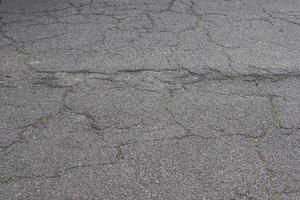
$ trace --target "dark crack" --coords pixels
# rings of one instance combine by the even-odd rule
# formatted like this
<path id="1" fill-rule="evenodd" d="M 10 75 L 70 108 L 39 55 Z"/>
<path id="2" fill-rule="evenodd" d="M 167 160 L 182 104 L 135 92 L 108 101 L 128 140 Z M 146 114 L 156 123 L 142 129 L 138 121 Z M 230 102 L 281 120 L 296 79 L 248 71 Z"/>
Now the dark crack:
<path id="1" fill-rule="evenodd" d="M 49 115 L 42 117 L 35 120 L 31 123 L 27 125 L 23 126 L 19 128 L 17 128 L 18 132 L 17 131 L 17 136 L 13 141 L 8 144 L 1 146 L 0 147 L 2 150 L 6 151 L 18 144 L 22 144 L 22 143 L 26 142 L 26 137 L 24 133 L 28 131 L 29 131 L 30 128 L 38 128 L 40 126 L 45 126 L 46 122 L 48 121 L 51 116 Z"/>

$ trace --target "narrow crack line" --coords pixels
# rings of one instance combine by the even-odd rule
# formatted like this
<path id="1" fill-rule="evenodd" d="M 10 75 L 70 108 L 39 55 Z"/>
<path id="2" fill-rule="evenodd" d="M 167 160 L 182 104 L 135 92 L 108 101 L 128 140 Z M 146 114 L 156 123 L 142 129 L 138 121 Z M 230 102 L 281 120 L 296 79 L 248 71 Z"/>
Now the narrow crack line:
<path id="1" fill-rule="evenodd" d="M 89 121 L 89 126 L 98 134 L 100 134 L 100 132 L 104 132 L 103 131 L 112 127 L 112 125 L 108 126 L 101 126 L 97 125 L 97 123 L 95 117 L 87 112 L 80 112 L 76 111 L 72 108 L 64 103 L 63 104 L 63 109 L 65 109 L 72 113 L 76 115 L 83 116 Z M 65 96 L 64 98 L 66 98 Z"/>
<path id="2" fill-rule="evenodd" d="M 58 172 L 51 174 L 45 174 L 31 175 L 23 176 L 13 175 L 7 179 L 2 182 L 0 182 L 0 185 L 8 184 L 14 182 L 16 182 L 20 180 L 26 180 L 45 179 L 53 179 L 60 178 L 69 173 L 77 169 L 80 169 L 93 167 L 97 166 L 104 167 L 109 165 L 113 165 L 117 163 L 119 161 L 123 159 L 123 157 L 121 158 L 119 158 L 113 161 L 96 163 L 85 164 L 79 165 L 75 165 Z"/>
<path id="3" fill-rule="evenodd" d="M 220 43 L 214 39 L 213 38 L 210 31 L 209 30 L 209 29 L 204 26 L 203 25 L 203 29 L 205 30 L 205 33 L 210 42 L 216 45 L 217 46 L 222 47 L 220 48 L 231 49 L 236 49 L 240 47 L 238 47 L 224 45 Z"/>
<path id="4" fill-rule="evenodd" d="M 178 74 L 187 73 L 181 78 L 190 76 L 199 78 L 195 82 L 194 78 L 190 84 L 206 81 L 224 81 L 229 80 L 234 81 L 238 80 L 242 81 L 251 82 L 265 81 L 270 80 L 268 81 L 274 82 L 281 81 L 286 79 L 295 78 L 297 79 L 300 78 L 300 72 L 295 72 L 277 73 L 271 72 L 267 74 L 253 73 L 246 73 L 242 74 L 238 73 L 232 74 L 227 74 L 220 71 L 216 69 L 210 68 L 205 72 L 200 73 L 191 70 L 187 68 L 179 67 L 181 68 L 170 68 L 158 69 L 152 68 L 130 69 L 125 69 L 116 71 L 111 73 L 98 71 L 93 71 L 86 69 L 71 71 L 62 70 L 60 71 L 55 71 L 41 70 L 33 69 L 36 73 L 47 74 L 51 74 L 51 75 L 59 73 L 69 74 L 74 75 L 88 75 L 95 74 L 109 76 L 118 76 L 124 74 L 128 74 L 137 75 L 148 72 L 151 73 L 180 73 Z"/>
<path id="5" fill-rule="evenodd" d="M 178 70 L 179 69 L 169 68 L 162 69 L 148 68 L 143 68 L 139 69 L 129 69 L 119 70 L 114 73 L 111 74 L 126 73 L 133 74 L 137 73 L 146 72 L 177 72 Z"/>
<path id="6" fill-rule="evenodd" d="M 279 129 L 290 130 L 295 131 L 299 131 L 300 129 L 300 127 L 286 127 L 281 125 L 279 128 Z"/>
<path id="7" fill-rule="evenodd" d="M 71 7 L 76 9 L 78 13 L 81 13 L 83 7 L 88 5 L 92 5 L 94 2 L 94 0 L 90 0 L 89 2 L 85 3 L 83 3 L 79 2 L 78 5 L 72 2 L 72 0 L 66 0 L 67 4 Z"/>
<path id="8" fill-rule="evenodd" d="M 271 105 L 271 109 L 273 113 L 273 124 L 274 128 L 278 128 L 276 129 L 283 127 L 282 124 L 281 118 L 280 115 L 280 111 L 278 107 L 278 105 L 277 107 L 274 101 L 274 97 L 275 98 L 278 96 L 271 95 L 270 94 L 269 99 Z"/>
<path id="9" fill-rule="evenodd" d="M 291 21 L 291 20 L 279 17 L 276 17 L 276 18 L 288 23 L 296 25 L 300 27 L 300 22 Z"/>
<path id="10" fill-rule="evenodd" d="M 116 122 L 114 123 L 110 123 L 110 125 L 104 126 L 99 126 L 96 121 L 95 117 L 90 114 L 87 112 L 78 112 L 74 110 L 74 109 L 69 106 L 65 104 L 64 103 L 63 108 L 69 111 L 74 114 L 81 116 L 83 116 L 90 121 L 89 123 L 90 127 L 98 133 L 102 132 L 108 129 L 112 129 L 110 128 L 116 129 L 122 131 L 129 130 L 135 127 L 137 127 L 143 124 L 143 121 L 138 122 L 128 125 L 121 126 L 120 123 Z"/>
<path id="11" fill-rule="evenodd" d="M 208 20 L 204 20 L 202 16 L 209 15 L 213 15 L 226 16 L 225 14 L 215 13 L 197 13 L 194 8 L 196 7 L 196 5 L 194 1 L 190 1 L 190 5 L 189 12 L 192 16 L 196 17 L 197 21 L 196 26 L 197 27 L 201 30 L 204 30 L 209 42 L 215 45 L 224 49 L 236 49 L 240 47 L 237 47 L 224 45 L 214 39 L 211 33 L 207 27 L 205 25 L 201 26 L 200 22 L 204 22 L 218 26 L 213 22 Z"/>
<path id="12" fill-rule="evenodd" d="M 272 191 L 272 200 L 278 200 L 282 199 L 279 197 L 281 196 L 279 192 L 276 187 L 274 179 L 273 171 L 271 170 L 267 161 L 262 151 L 260 141 L 259 143 L 258 139 L 253 139 L 252 142 L 253 147 L 254 145 L 255 151 L 259 159 L 263 165 L 267 173 L 268 180 Z"/>
<path id="13" fill-rule="evenodd" d="M 170 115 L 170 119 L 177 125 L 181 128 L 183 129 L 187 136 L 191 136 L 192 135 L 191 130 L 184 125 L 180 122 L 177 120 L 176 121 L 176 117 L 166 106 L 165 111 Z"/>
<path id="14" fill-rule="evenodd" d="M 158 142 L 165 141 L 180 140 L 191 137 L 200 138 L 206 140 L 211 140 L 218 139 L 222 137 L 230 137 L 235 136 L 247 138 L 259 138 L 263 136 L 255 136 L 240 134 L 224 134 L 217 136 L 211 137 L 207 137 L 191 133 L 191 130 L 177 120 L 175 118 L 174 113 L 173 115 L 170 111 L 166 111 L 171 115 L 171 119 L 175 122 L 174 123 L 184 130 L 185 134 L 184 135 L 168 137 L 161 138 L 155 139 L 151 139 L 141 140 L 131 141 L 117 145 L 107 146 L 103 146 L 103 148 L 118 148 L 126 146 L 126 145 L 139 144 L 151 142 Z M 123 127 L 113 126 L 117 124 L 115 124 L 110 126 L 100 128 L 96 126 L 92 128 L 97 131 L 97 132 L 114 127 L 117 129 L 126 130 L 127 130 L 135 126 L 139 126 L 142 122 L 139 123 L 137 123 L 130 126 Z M 71 108 L 66 108 L 68 109 L 73 113 L 79 115 L 84 116 L 89 119 L 93 122 L 95 120 L 94 117 L 87 113 L 83 112 L 77 112 L 75 111 Z M 91 122 L 91 126 L 93 126 L 92 124 Z"/>
<path id="15" fill-rule="evenodd" d="M 66 3 L 67 1 L 67 5 L 68 3 L 70 7 L 75 8 L 80 14 L 81 10 L 80 6 L 75 5 L 71 0 L 67 0 Z"/>
<path id="16" fill-rule="evenodd" d="M 155 139 L 137 140 L 125 142 L 121 143 L 122 147 L 129 145 L 134 145 L 146 143 L 158 142 L 167 141 L 180 140 L 190 138 L 200 138 L 206 140 L 214 140 L 219 139 L 223 137 L 242 137 L 246 139 L 250 139 L 257 140 L 261 139 L 267 133 L 262 133 L 261 135 L 255 136 L 248 135 L 242 134 L 234 134 L 236 133 L 230 134 L 223 134 L 216 136 L 211 137 L 207 137 L 190 133 L 186 133 L 183 135 L 179 135 L 168 137 L 159 138 Z M 103 148 L 119 148 L 120 145 L 113 145 L 111 146 L 103 146 Z M 187 131 L 189 132 L 190 130 L 185 129 L 184 131 L 186 132 Z"/>
<path id="17" fill-rule="evenodd" d="M 4 150 L 2 151 L 6 151 L 8 150 L 14 146 L 18 144 L 21 144 L 25 142 L 26 140 L 26 136 L 23 134 L 26 132 L 31 128 L 36 128 L 41 125 L 45 125 L 45 123 L 50 119 L 48 118 L 53 117 L 50 115 L 46 115 L 48 116 L 41 117 L 35 120 L 31 123 L 27 125 L 17 128 L 21 130 L 17 132 L 17 137 L 10 143 L 6 145 L 0 146 L 0 149 Z"/>
<path id="18" fill-rule="evenodd" d="M 262 129 L 262 133 L 256 138 L 251 138 L 251 143 L 254 148 L 259 160 L 260 160 L 263 165 L 265 170 L 266 170 L 268 181 L 272 191 L 272 200 L 280 200 L 280 194 L 276 187 L 274 179 L 274 175 L 272 169 L 271 169 L 267 160 L 263 153 L 262 146 L 261 148 L 261 143 L 262 139 L 266 137 L 270 134 L 271 134 L 272 128 L 278 129 L 282 126 L 279 114 L 279 111 L 275 104 L 274 99 L 278 97 L 279 96 L 269 94 L 268 97 L 269 100 L 271 105 L 271 109 L 273 114 L 273 120 L 271 126 L 272 127 L 267 127 Z"/>
<path id="19" fill-rule="evenodd" d="M 299 131 L 300 129 L 300 127 L 295 126 L 289 127 L 284 126 L 281 119 L 280 114 L 280 110 L 274 101 L 275 98 L 279 98 L 282 96 L 273 95 L 269 95 L 268 97 L 270 102 L 273 115 L 273 125 L 275 129 L 280 129 L 292 131 Z M 286 99 L 284 98 L 283 98 L 284 100 Z"/>
<path id="20" fill-rule="evenodd" d="M 273 11 L 269 12 L 261 5 L 258 5 L 265 15 L 266 14 L 269 18 L 270 19 L 274 19 L 272 20 L 276 19 L 290 24 L 297 25 L 298 27 L 300 26 L 300 22 L 291 21 L 291 20 L 281 17 L 274 16 L 274 15 L 270 13 Z M 273 24 L 272 21 L 271 23 Z"/>
<path id="21" fill-rule="evenodd" d="M 149 143 L 157 142 L 170 141 L 176 140 L 180 140 L 193 137 L 195 138 L 199 138 L 207 140 L 214 139 L 218 139 L 215 137 L 204 137 L 199 135 L 191 134 L 184 134 L 186 135 L 176 136 L 168 137 L 153 139 L 139 140 L 122 143 L 123 146 L 134 145 Z M 113 148 L 118 148 L 119 145 L 115 146 L 108 146 L 106 147 Z"/>
<path id="22" fill-rule="evenodd" d="M 177 120 L 176 121 L 176 117 L 166 106 L 165 111 L 170 115 L 170 119 L 177 125 L 184 130 L 185 134 L 186 135 L 179 136 L 175 136 L 166 138 L 166 140 L 175 140 L 173 139 L 179 140 L 190 137 L 198 137 L 202 139 L 208 140 L 209 139 L 217 139 L 217 137 L 207 137 L 199 135 L 192 133 L 192 131 L 182 123 Z"/>
<path id="23" fill-rule="evenodd" d="M 163 9 L 159 11 L 152 11 L 150 12 L 157 13 L 172 12 L 174 11 L 172 9 L 176 1 L 177 0 L 170 0 L 167 4 L 166 8 Z"/>
<path id="24" fill-rule="evenodd" d="M 1 149 L 5 151 L 8 150 L 14 146 L 18 144 L 20 144 L 24 142 L 26 137 L 25 137 L 23 133 L 24 133 L 29 129 L 27 128 L 23 128 L 21 131 L 17 132 L 17 137 L 10 143 L 6 145 L 0 146 L 0 150 Z"/>

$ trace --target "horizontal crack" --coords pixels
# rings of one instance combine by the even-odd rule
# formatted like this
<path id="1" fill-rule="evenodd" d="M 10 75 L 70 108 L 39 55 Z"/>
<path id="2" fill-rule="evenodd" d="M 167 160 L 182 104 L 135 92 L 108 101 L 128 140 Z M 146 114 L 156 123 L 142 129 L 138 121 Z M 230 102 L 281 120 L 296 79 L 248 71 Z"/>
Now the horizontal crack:
<path id="1" fill-rule="evenodd" d="M 38 70 L 34 70 L 38 73 L 42 73 L 51 74 L 61 73 L 79 75 L 98 74 L 105 75 L 109 75 L 132 74 L 138 74 L 147 72 L 154 73 L 186 73 L 186 75 L 196 76 L 202 80 L 235 80 L 254 81 L 269 80 L 273 81 L 277 81 L 289 78 L 300 78 L 300 72 L 274 73 L 269 73 L 261 74 L 257 73 L 237 74 L 227 74 L 220 71 L 216 69 L 209 69 L 207 72 L 199 73 L 186 68 L 169 68 L 161 69 L 145 68 L 140 69 L 127 69 L 115 71 L 110 73 L 98 71 L 93 71 L 85 69 L 81 70 L 73 71 L 56 71 Z"/>

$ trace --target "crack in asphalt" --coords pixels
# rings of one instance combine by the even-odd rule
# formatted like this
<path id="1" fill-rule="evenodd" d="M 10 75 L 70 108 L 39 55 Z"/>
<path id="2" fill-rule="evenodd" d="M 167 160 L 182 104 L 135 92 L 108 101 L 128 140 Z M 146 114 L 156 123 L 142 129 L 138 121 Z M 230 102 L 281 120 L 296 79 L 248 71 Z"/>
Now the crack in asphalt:
<path id="1" fill-rule="evenodd" d="M 244 199 L 251 200 L 270 199 L 274 200 L 293 199 L 299 194 L 296 181 L 297 145 L 300 127 L 299 120 L 299 39 L 300 21 L 299 4 L 288 2 L 264 2 L 237 0 L 213 1 L 209 2 L 194 0 L 137 1 L 68 0 L 48 2 L 44 1 L 18 1 L 0 0 L 0 144 L 0 196 L 6 199 L 28 198 L 53 199 L 48 189 L 39 185 L 20 188 L 24 181 L 52 180 L 54 189 L 63 194 L 73 191 L 75 186 L 65 185 L 64 176 L 86 169 L 97 171 L 104 168 L 116 173 L 123 172 L 122 176 L 117 177 L 105 172 L 96 177 L 90 173 L 87 182 L 97 186 L 97 193 L 93 187 L 88 195 L 100 194 L 103 199 Z M 35 152 L 34 148 L 25 149 L 37 141 L 33 135 L 43 132 L 49 139 L 43 148 L 44 152 Z M 46 165 L 60 159 L 69 156 L 57 172 L 40 172 L 47 169 Z M 65 143 L 61 142 L 83 144 L 76 150 L 65 150 Z M 281 136 L 288 141 L 278 150 L 276 144 L 281 142 L 276 136 Z M 85 199 L 83 186 L 78 184 L 79 199 Z M 40 118 L 32 117 L 41 112 L 37 104 L 43 104 L 42 114 Z M 192 111 L 196 107 L 208 107 L 208 111 Z M 60 134 L 52 135 L 52 128 L 59 129 Z M 216 121 L 214 125 L 202 125 L 208 121 Z M 8 194 L 12 184 L 15 194 Z M 103 179 L 106 185 L 101 185 L 97 178 Z M 61 181 L 63 187 L 56 186 L 57 180 Z M 62 199 L 75 199 L 68 194 Z M 117 187 L 119 191 L 112 193 L 112 187 Z M 265 141 L 272 143 L 268 148 Z M 257 167 L 264 172 L 255 171 Z M 72 181 L 82 182 L 80 178 Z M 92 157 L 94 153 L 101 157 Z M 273 167 L 271 157 L 275 159 Z"/>

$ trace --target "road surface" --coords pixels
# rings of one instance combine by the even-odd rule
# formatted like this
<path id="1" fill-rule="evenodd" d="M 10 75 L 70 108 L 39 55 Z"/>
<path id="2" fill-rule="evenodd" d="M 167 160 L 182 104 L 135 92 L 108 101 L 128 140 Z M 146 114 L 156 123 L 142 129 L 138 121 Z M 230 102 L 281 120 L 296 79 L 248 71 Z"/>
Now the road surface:
<path id="1" fill-rule="evenodd" d="M 7 200 L 223 200 L 300 200 L 300 0 L 290 0 L 103 0 L 2 0 L 0 9 L 0 199 Z"/>

